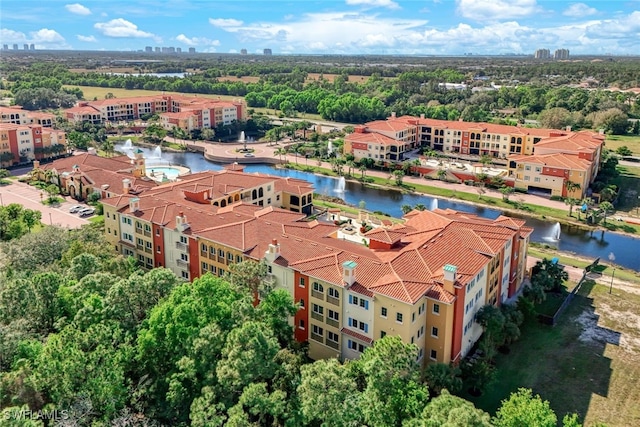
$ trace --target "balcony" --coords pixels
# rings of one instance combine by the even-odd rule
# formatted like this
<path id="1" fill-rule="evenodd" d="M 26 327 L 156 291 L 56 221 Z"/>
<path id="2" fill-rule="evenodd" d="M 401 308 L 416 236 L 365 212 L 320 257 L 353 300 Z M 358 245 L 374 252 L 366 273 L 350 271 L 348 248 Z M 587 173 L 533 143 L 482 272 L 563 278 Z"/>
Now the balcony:
<path id="1" fill-rule="evenodd" d="M 151 231 L 147 230 L 146 231 L 145 229 L 144 234 L 146 237 L 151 237 Z"/>
<path id="2" fill-rule="evenodd" d="M 146 247 L 145 248 L 145 252 L 151 254 L 152 252 L 152 248 Z"/>
<path id="3" fill-rule="evenodd" d="M 329 318 L 326 319 L 326 324 L 335 328 L 338 328 L 339 330 L 339 322 L 336 320 Z"/>
<path id="4" fill-rule="evenodd" d="M 178 266 L 187 267 L 189 266 L 189 262 L 182 259 L 178 259 L 177 262 L 177 264 Z"/>
<path id="5" fill-rule="evenodd" d="M 324 316 L 318 313 L 314 312 L 312 312 L 311 315 L 312 318 L 321 322 L 324 322 Z"/>
<path id="6" fill-rule="evenodd" d="M 339 298 L 336 298 L 328 295 L 327 298 L 327 302 L 337 306 L 339 306 L 340 302 Z"/>
<path id="7" fill-rule="evenodd" d="M 339 349 L 339 343 L 334 341 L 332 341 L 327 338 L 325 341 L 325 344 L 330 347 L 336 349 L 336 350 Z"/>
<path id="8" fill-rule="evenodd" d="M 179 250 L 183 251 L 187 251 L 188 249 L 188 245 L 184 243 L 178 242 L 176 242 L 176 248 Z"/>
<path id="9" fill-rule="evenodd" d="M 311 339 L 320 343 L 324 342 L 323 341 L 323 337 L 320 335 L 316 334 L 312 332 L 310 335 Z"/>
<path id="10" fill-rule="evenodd" d="M 324 300 L 324 294 L 325 293 L 321 292 L 315 290 L 312 290 L 311 293 L 312 296 L 321 300 Z"/>

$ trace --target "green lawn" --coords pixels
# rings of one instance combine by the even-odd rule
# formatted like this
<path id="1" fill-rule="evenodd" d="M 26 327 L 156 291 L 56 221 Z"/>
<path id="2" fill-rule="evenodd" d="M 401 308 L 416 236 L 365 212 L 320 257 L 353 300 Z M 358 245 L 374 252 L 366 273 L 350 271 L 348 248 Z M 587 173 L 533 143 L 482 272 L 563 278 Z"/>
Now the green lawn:
<path id="1" fill-rule="evenodd" d="M 620 317 L 620 313 L 634 313 L 633 309 L 640 304 L 640 296 L 616 291 L 610 296 L 605 286 L 584 286 L 563 315 L 556 327 L 545 326 L 530 318 L 524 326 L 521 340 L 513 345 L 508 355 L 499 354 L 496 362 L 497 370 L 496 379 L 480 397 L 465 396 L 479 407 L 493 414 L 505 398 L 519 387 L 531 388 L 544 399 L 548 400 L 560 419 L 567 413 L 577 412 L 587 427 L 602 422 L 610 427 L 640 425 L 640 387 L 637 382 L 640 377 L 640 347 L 629 351 L 616 344 L 610 344 L 600 341 L 582 342 L 579 338 L 584 328 L 576 319 L 586 320 L 591 315 L 592 325 L 591 332 L 603 337 L 608 335 L 610 342 L 620 341 L 620 334 L 635 340 L 640 339 L 640 332 L 637 325 L 627 324 Z M 634 315 L 640 321 L 640 316 Z"/>
<path id="2" fill-rule="evenodd" d="M 609 149 L 614 151 L 618 149 L 619 147 L 626 146 L 632 151 L 634 156 L 640 156 L 640 136 L 636 135 L 631 136 L 629 135 L 607 135 L 605 142 L 605 146 Z"/>

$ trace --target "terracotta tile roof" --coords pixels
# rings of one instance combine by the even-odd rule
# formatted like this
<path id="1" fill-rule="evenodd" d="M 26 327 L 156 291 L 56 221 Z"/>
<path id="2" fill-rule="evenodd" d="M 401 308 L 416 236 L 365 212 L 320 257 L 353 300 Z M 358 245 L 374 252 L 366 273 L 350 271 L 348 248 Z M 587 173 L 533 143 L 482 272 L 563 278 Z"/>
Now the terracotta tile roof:
<path id="1" fill-rule="evenodd" d="M 190 111 L 184 111 L 180 112 L 170 112 L 160 113 L 159 116 L 161 117 L 165 117 L 169 119 L 184 119 L 197 116 L 196 115 L 196 114 Z"/>
<path id="2" fill-rule="evenodd" d="M 341 332 L 354 338 L 364 342 L 368 344 L 370 344 L 374 341 L 370 338 L 366 336 L 352 330 L 346 327 L 341 328 Z"/>
<path id="3" fill-rule="evenodd" d="M 393 244 L 399 242 L 406 233 L 406 231 L 401 229 L 394 229 L 396 230 L 381 228 L 377 228 L 371 230 L 364 235 L 373 240 L 385 243 Z"/>
<path id="4" fill-rule="evenodd" d="M 383 145 L 392 145 L 405 144 L 402 142 L 398 141 L 395 139 L 379 133 L 373 132 L 366 132 L 364 133 L 352 133 L 346 136 L 345 139 L 351 142 L 362 143 L 371 143 Z"/>
<path id="5" fill-rule="evenodd" d="M 573 170 L 579 170 L 586 171 L 590 170 L 592 163 L 585 159 L 580 158 L 576 155 L 563 153 L 554 153 L 552 154 L 543 154 L 523 155 L 509 156 L 508 159 L 517 163 L 536 164 L 554 168 Z"/>

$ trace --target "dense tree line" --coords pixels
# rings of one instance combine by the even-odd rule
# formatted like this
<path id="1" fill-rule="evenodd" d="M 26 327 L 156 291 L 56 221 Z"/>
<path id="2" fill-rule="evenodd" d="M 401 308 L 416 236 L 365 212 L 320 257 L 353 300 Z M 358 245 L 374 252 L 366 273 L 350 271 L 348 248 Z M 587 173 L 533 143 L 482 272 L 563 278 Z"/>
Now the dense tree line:
<path id="1" fill-rule="evenodd" d="M 547 402 L 523 389 L 506 399 L 494 418 L 471 403 L 448 393 L 447 388 L 455 389 L 456 375 L 447 365 L 432 365 L 424 374 L 417 362 L 417 348 L 391 336 L 379 340 L 358 359 L 344 364 L 334 359 L 311 362 L 306 355 L 306 347 L 295 342 L 288 318 L 298 309 L 287 291 L 273 288 L 267 281 L 265 265 L 250 263 L 234 264 L 225 279 L 207 275 L 187 284 L 162 267 L 144 273 L 132 259 L 113 256 L 99 227 L 92 225 L 76 231 L 50 227 L 0 245 L 0 416 L 9 422 L 21 410 L 62 410 L 77 425 L 309 426 L 519 426 L 523 425 L 556 426 L 557 418 Z M 566 417 L 565 426 L 579 426 L 575 418 Z"/>
<path id="2" fill-rule="evenodd" d="M 33 64 L 26 70 L 10 72 L 8 78 L 16 95 L 20 94 L 20 102 L 29 106 L 42 105 L 41 97 L 32 91 L 54 90 L 55 94 L 49 93 L 53 107 L 73 98 L 59 91 L 62 85 L 70 85 L 227 95 L 245 97 L 250 107 L 265 108 L 282 111 L 286 115 L 316 113 L 326 119 L 356 123 L 386 117 L 391 113 L 416 115 L 423 114 L 427 117 L 454 120 L 485 121 L 505 115 L 515 120 L 539 119 L 543 125 L 552 127 L 569 126 L 576 128 L 603 128 L 612 133 L 625 133 L 630 126 L 626 119 L 630 117 L 640 117 L 640 98 L 629 93 L 571 87 L 557 84 L 551 78 L 535 80 L 524 85 L 512 77 L 501 88 L 490 87 L 487 81 L 474 79 L 481 73 L 473 74 L 464 69 L 445 68 L 404 70 L 396 72 L 393 78 L 386 78 L 378 71 L 372 72 L 364 82 L 350 82 L 348 70 L 343 68 L 331 81 L 321 76 L 311 81 L 307 80 L 309 67 L 295 64 L 260 63 L 251 65 L 235 64 L 239 69 L 234 71 L 229 64 L 218 69 L 209 68 L 203 73 L 190 74 L 183 78 L 146 75 L 117 75 L 93 72 L 73 73 L 62 66 L 48 67 L 43 64 Z M 232 71 L 239 75 L 251 71 L 259 76 L 258 82 L 224 81 L 221 77 Z M 441 82 L 465 82 L 469 85 L 463 90 L 447 90 L 440 86 Z M 545 72 L 561 72 L 561 66 L 555 63 L 534 65 L 543 68 Z M 582 63 L 588 71 L 601 66 L 590 63 Z M 497 68 L 491 71 L 500 75 L 504 70 Z M 72 95 L 81 96 L 81 89 L 76 89 Z M 616 64 L 625 70 L 627 63 Z"/>

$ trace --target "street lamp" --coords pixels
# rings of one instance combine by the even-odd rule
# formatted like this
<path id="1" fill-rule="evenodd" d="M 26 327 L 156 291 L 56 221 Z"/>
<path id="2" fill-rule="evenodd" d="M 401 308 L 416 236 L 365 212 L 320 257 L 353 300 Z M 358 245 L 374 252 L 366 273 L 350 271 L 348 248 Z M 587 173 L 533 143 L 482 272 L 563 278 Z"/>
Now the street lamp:
<path id="1" fill-rule="evenodd" d="M 615 256 L 613 252 L 611 252 L 608 256 L 608 258 L 613 268 L 611 281 L 609 293 L 610 295 L 612 292 L 612 288 L 614 279 L 615 271 L 615 266 L 613 263 L 615 260 Z"/>

